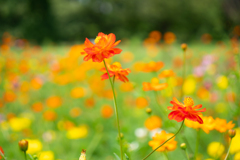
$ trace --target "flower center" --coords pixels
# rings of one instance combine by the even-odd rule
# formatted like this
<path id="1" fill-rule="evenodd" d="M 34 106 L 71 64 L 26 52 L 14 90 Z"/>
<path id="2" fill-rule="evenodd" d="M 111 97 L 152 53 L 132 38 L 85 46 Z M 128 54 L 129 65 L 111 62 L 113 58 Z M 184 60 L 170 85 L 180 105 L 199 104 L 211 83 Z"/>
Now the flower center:
<path id="1" fill-rule="evenodd" d="M 101 38 L 101 36 L 97 36 L 94 42 L 97 43 L 98 43 Z"/>
<path id="2" fill-rule="evenodd" d="M 194 105 L 194 102 L 192 98 L 188 97 L 187 96 L 184 100 L 184 103 L 185 107 L 190 107 Z"/>

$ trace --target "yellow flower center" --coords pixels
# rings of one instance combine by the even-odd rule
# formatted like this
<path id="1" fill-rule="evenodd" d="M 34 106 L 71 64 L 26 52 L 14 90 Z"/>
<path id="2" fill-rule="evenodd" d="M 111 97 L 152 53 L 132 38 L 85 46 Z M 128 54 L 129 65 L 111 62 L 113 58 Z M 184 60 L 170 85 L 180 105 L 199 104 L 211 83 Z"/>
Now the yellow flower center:
<path id="1" fill-rule="evenodd" d="M 184 100 L 184 104 L 186 107 L 190 107 L 194 105 L 194 102 L 192 98 L 188 97 L 187 96 Z"/>

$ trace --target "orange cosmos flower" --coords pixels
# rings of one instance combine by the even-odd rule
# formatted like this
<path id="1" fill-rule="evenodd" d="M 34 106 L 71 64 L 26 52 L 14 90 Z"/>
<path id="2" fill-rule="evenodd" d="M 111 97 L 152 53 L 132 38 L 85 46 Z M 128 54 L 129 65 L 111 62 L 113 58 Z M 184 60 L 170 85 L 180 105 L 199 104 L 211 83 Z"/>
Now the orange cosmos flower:
<path id="1" fill-rule="evenodd" d="M 118 48 L 113 48 L 116 46 L 120 43 L 121 40 L 119 40 L 116 42 L 115 43 L 116 37 L 113 33 L 108 34 L 108 35 L 101 32 L 100 32 L 96 38 L 95 40 L 95 44 L 93 44 L 87 37 L 86 39 L 84 45 L 85 43 L 85 47 L 84 51 L 86 52 L 81 52 L 81 54 L 86 54 L 85 58 L 84 56 L 84 61 L 88 61 L 88 60 L 92 59 L 93 62 L 101 62 L 105 59 L 103 58 L 109 58 L 117 54 L 121 53 L 122 50 Z"/>
<path id="2" fill-rule="evenodd" d="M 51 108 L 57 108 L 61 106 L 62 105 L 62 101 L 61 97 L 56 96 L 52 96 L 50 97 L 46 100 L 46 102 L 47 106 Z"/>
<path id="3" fill-rule="evenodd" d="M 0 151 L 3 155 L 4 153 L 4 152 L 1 146 L 0 147 Z M 1 155 L 0 158 L 1 159 L 2 159 Z"/>
<path id="4" fill-rule="evenodd" d="M 153 78 L 152 77 L 151 82 L 152 83 L 146 82 L 141 83 L 143 84 L 143 90 L 146 91 L 153 91 L 151 90 L 157 91 L 162 90 L 168 87 L 168 84 L 166 83 L 159 83 L 159 82 L 158 78 Z"/>
<path id="5" fill-rule="evenodd" d="M 101 109 L 101 114 L 103 118 L 109 118 L 113 115 L 114 111 L 112 107 L 108 105 L 104 105 Z"/>
<path id="6" fill-rule="evenodd" d="M 160 117 L 156 116 L 152 115 L 154 116 L 149 116 L 151 117 L 147 118 L 144 124 L 147 129 L 149 130 L 153 130 L 159 128 L 161 128 L 162 124 L 162 121 Z"/>
<path id="7" fill-rule="evenodd" d="M 236 125 L 231 122 L 233 121 L 231 121 L 227 123 L 228 122 L 224 119 L 216 118 L 215 121 L 215 130 L 216 130 L 222 133 L 227 131 L 227 130 L 231 129 Z"/>
<path id="8" fill-rule="evenodd" d="M 162 71 L 159 75 L 158 74 L 159 78 L 166 78 L 175 76 L 175 74 L 173 70 L 166 70 Z"/>
<path id="9" fill-rule="evenodd" d="M 194 103 L 193 99 L 189 97 L 185 98 L 184 100 L 184 104 L 180 103 L 174 96 L 173 101 L 169 102 L 174 106 L 168 107 L 169 110 L 173 110 L 172 111 L 168 116 L 168 117 L 171 121 L 173 119 L 179 122 L 183 121 L 185 118 L 192 121 L 196 121 L 201 124 L 203 124 L 203 119 L 199 116 L 202 115 L 201 112 L 205 112 L 206 111 L 205 107 L 204 109 L 201 109 L 200 108 L 203 106 L 200 104 L 193 107 Z M 200 109 L 198 110 L 196 109 Z"/>
<path id="10" fill-rule="evenodd" d="M 127 77 L 126 76 L 131 72 L 130 69 L 122 69 L 121 64 L 118 62 L 113 63 L 112 65 L 108 65 L 107 63 L 107 67 L 111 78 L 112 77 L 115 76 L 115 79 L 118 79 L 123 82 L 129 81 Z M 100 71 L 105 72 L 107 73 L 105 73 L 101 76 L 102 78 L 102 80 L 110 78 L 108 76 L 108 74 L 106 70 L 105 68 L 100 69 L 102 70 Z"/>
<path id="11" fill-rule="evenodd" d="M 156 72 L 161 69 L 164 65 L 164 63 L 160 61 L 158 62 L 157 62 L 152 61 L 144 65 L 143 70 L 143 72 Z"/>
<path id="12" fill-rule="evenodd" d="M 163 129 L 163 131 L 160 132 L 162 133 L 157 133 L 153 136 L 153 140 L 148 142 L 149 146 L 151 146 L 153 150 L 155 149 L 167 140 L 175 134 L 171 133 L 166 133 Z M 175 149 L 176 149 L 177 145 L 177 141 L 173 140 L 176 138 L 174 137 L 165 144 L 156 150 L 159 151 L 171 151 Z"/>

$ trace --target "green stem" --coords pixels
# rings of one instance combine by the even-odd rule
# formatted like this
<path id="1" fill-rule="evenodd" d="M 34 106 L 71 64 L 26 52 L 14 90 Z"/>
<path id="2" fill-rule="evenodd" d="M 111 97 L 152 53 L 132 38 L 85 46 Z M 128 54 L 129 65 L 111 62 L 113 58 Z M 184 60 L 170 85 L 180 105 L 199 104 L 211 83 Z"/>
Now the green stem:
<path id="1" fill-rule="evenodd" d="M 142 159 L 145 160 L 146 159 L 157 150 L 162 146 L 173 138 L 179 133 L 183 126 L 184 122 L 184 120 L 183 120 L 179 129 L 173 136 L 166 140 L 166 141 L 156 148 L 151 152 L 144 158 Z"/>
<path id="2" fill-rule="evenodd" d="M 168 114 L 167 113 L 166 110 L 163 109 L 158 100 L 159 95 L 158 92 L 159 91 L 154 91 L 156 102 L 159 107 L 160 111 L 159 109 L 161 115 L 161 119 L 162 117 L 165 121 L 166 120 L 164 115 Z"/>
<path id="3" fill-rule="evenodd" d="M 185 148 L 185 152 L 187 159 L 188 160 L 190 160 L 188 154 L 187 150 Z"/>
<path id="4" fill-rule="evenodd" d="M 165 150 L 164 154 L 167 160 L 169 160 L 169 158 L 167 152 Z"/>
<path id="5" fill-rule="evenodd" d="M 92 140 L 87 148 L 87 153 L 88 159 L 91 159 L 91 157 L 93 153 L 96 148 L 102 137 L 102 134 L 98 132 L 96 133 L 95 134 Z"/>
<path id="6" fill-rule="evenodd" d="M 194 157 L 196 160 L 197 157 L 199 144 L 200 136 L 200 130 L 197 130 L 197 133 L 196 144 Z"/>
<path id="7" fill-rule="evenodd" d="M 6 160 L 6 158 L 2 152 L 0 150 L 0 154 L 3 159 Z"/>
<path id="8" fill-rule="evenodd" d="M 25 160 L 27 160 L 27 155 L 25 150 L 24 154 L 25 156 Z"/>
<path id="9" fill-rule="evenodd" d="M 183 79 L 182 84 L 181 94 L 181 98 L 182 100 L 184 95 L 183 90 L 183 85 L 185 80 L 186 70 L 186 51 L 184 51 L 183 54 L 183 70 L 182 75 Z"/>
<path id="10" fill-rule="evenodd" d="M 231 137 L 229 146 L 228 151 L 224 160 L 227 160 L 230 150 L 232 139 Z"/>
<path id="11" fill-rule="evenodd" d="M 105 67 L 108 75 L 112 90 L 114 99 L 114 104 L 116 117 L 118 130 L 118 134 L 120 146 L 121 158 L 121 160 L 123 160 L 123 152 L 122 145 L 121 134 L 119 120 L 118 111 L 116 99 L 114 88 L 114 85 L 112 81 L 107 67 L 106 64 L 105 60 L 103 60 L 104 64 Z"/>

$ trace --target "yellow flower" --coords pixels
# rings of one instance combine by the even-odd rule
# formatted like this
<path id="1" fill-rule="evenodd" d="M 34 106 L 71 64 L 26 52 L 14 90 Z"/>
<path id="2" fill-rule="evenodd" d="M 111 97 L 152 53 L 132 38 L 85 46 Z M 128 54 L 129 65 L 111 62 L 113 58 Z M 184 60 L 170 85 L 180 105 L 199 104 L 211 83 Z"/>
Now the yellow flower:
<path id="1" fill-rule="evenodd" d="M 194 93 L 196 86 L 196 82 L 194 78 L 187 78 L 183 84 L 183 91 L 185 95 L 188 95 Z"/>
<path id="2" fill-rule="evenodd" d="M 84 96 L 85 94 L 85 92 L 83 88 L 81 87 L 75 87 L 77 88 L 73 88 L 71 91 L 71 93 L 70 93 L 72 98 L 80 98 Z"/>
<path id="3" fill-rule="evenodd" d="M 27 118 L 23 118 L 13 117 L 15 118 L 11 118 L 9 122 L 9 124 L 12 130 L 15 131 L 20 131 L 24 129 L 29 128 L 31 124 L 31 120 Z"/>
<path id="4" fill-rule="evenodd" d="M 207 150 L 208 154 L 212 157 L 219 157 L 223 154 L 225 149 L 223 144 L 222 144 L 218 142 L 211 142 L 208 146 Z"/>
<path id="5" fill-rule="evenodd" d="M 239 143 L 240 141 L 240 128 L 236 128 L 235 131 L 236 129 L 236 134 L 234 138 L 232 140 L 230 149 L 230 153 L 232 154 L 238 152 L 240 152 L 240 147 Z"/>
<path id="6" fill-rule="evenodd" d="M 83 126 L 76 127 L 72 127 L 72 128 L 68 130 L 67 135 L 66 135 L 68 139 L 77 139 L 84 138 L 86 137 L 88 133 L 88 129 L 86 125 L 81 125 Z"/>
<path id="7" fill-rule="evenodd" d="M 51 151 L 44 151 L 40 152 L 39 156 L 40 154 L 39 159 L 40 160 L 54 160 L 54 153 Z"/>
<path id="8" fill-rule="evenodd" d="M 27 153 L 32 154 L 39 152 L 42 150 L 42 145 L 41 141 L 40 141 L 37 139 L 31 139 L 33 140 L 28 140 L 28 148 Z"/>
<path id="9" fill-rule="evenodd" d="M 240 152 L 237 152 L 234 157 L 234 160 L 240 160 Z"/>
<path id="10" fill-rule="evenodd" d="M 216 81 L 217 84 L 220 89 L 226 89 L 228 86 L 228 78 L 225 76 L 219 76 Z"/>

